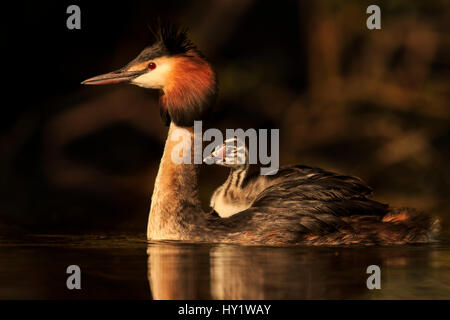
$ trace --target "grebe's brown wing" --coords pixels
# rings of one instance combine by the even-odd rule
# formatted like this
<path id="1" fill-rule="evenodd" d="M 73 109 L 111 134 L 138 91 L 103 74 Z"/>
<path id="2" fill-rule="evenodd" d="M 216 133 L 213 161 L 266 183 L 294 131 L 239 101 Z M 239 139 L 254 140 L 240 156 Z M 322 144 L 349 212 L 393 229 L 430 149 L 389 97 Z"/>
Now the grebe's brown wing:
<path id="1" fill-rule="evenodd" d="M 388 205 L 365 198 L 372 190 L 363 181 L 355 177 L 342 175 L 316 168 L 301 166 L 283 167 L 279 173 L 282 178 L 277 181 L 262 191 L 253 202 L 250 208 L 226 218 L 222 218 L 210 216 L 211 224 L 217 230 L 234 230 L 237 237 L 241 231 L 257 239 L 261 237 L 283 237 L 283 242 L 298 242 L 299 238 L 307 234 L 319 235 L 332 233 L 338 230 L 351 229 L 348 225 L 348 217 L 358 217 L 377 221 L 388 212 Z M 293 237 L 287 240 L 286 237 Z"/>
<path id="2" fill-rule="evenodd" d="M 275 183 L 260 193 L 250 208 L 226 218 L 210 217 L 210 229 L 221 231 L 226 235 L 224 240 L 247 243 L 263 244 L 296 244 L 300 243 L 317 244 L 352 244 L 356 243 L 371 244 L 388 244 L 421 241 L 428 241 L 433 233 L 436 220 L 425 214 L 418 214 L 408 218 L 409 214 L 398 214 L 386 205 L 365 197 L 372 190 L 356 177 L 345 176 L 315 168 L 293 168 L 281 172 L 288 178 Z"/>
<path id="3" fill-rule="evenodd" d="M 288 178 L 272 185 L 262 191 L 256 198 L 248 209 L 221 220 L 224 225 L 230 224 L 237 228 L 253 221 L 258 221 L 257 225 L 277 225 L 281 228 L 297 228 L 299 232 L 331 232 L 346 224 L 345 217 L 356 216 L 380 219 L 388 212 L 388 206 L 384 204 L 366 198 L 365 195 L 371 192 L 370 188 L 359 179 L 355 177 L 340 175 L 319 169 L 305 167 L 298 168 L 293 167 L 281 172 Z"/>
<path id="4" fill-rule="evenodd" d="M 302 165 L 294 165 L 280 168 L 278 172 L 274 175 L 269 175 L 265 176 L 268 183 L 268 188 L 276 184 L 284 183 L 283 188 L 290 190 L 299 190 L 304 193 L 307 192 L 334 192 L 336 196 L 340 196 L 352 197 L 356 195 L 367 196 L 372 195 L 372 189 L 359 178 L 352 176 L 342 175 L 319 168 Z M 243 188 L 249 183 L 261 177 L 258 170 L 254 170 L 248 175 L 244 181 Z M 321 194 L 315 194 L 313 198 L 317 198 Z"/>
<path id="5" fill-rule="evenodd" d="M 291 167 L 289 171 L 281 172 L 286 178 L 262 191 L 254 201 L 252 207 L 263 207 L 268 206 L 278 208 L 288 208 L 305 212 L 326 212 L 338 216 L 363 215 L 370 215 L 383 216 L 388 210 L 388 206 L 384 204 L 366 198 L 367 195 L 371 194 L 372 189 L 366 185 L 363 181 L 355 177 L 341 175 L 316 168 L 305 168 Z M 306 175 L 298 173 L 301 172 L 306 173 Z"/>
<path id="6" fill-rule="evenodd" d="M 343 191 L 347 190 L 351 190 L 352 193 L 356 193 L 362 195 L 369 195 L 372 193 L 372 189 L 363 181 L 357 177 L 345 175 L 341 175 L 337 173 L 325 170 L 320 168 L 301 165 L 281 167 L 277 174 L 273 176 L 273 178 L 281 181 L 291 181 L 289 188 L 293 188 L 295 184 L 299 183 L 303 185 L 313 182 L 317 182 L 319 184 L 328 185 L 327 189 L 337 188 L 344 187 Z"/>

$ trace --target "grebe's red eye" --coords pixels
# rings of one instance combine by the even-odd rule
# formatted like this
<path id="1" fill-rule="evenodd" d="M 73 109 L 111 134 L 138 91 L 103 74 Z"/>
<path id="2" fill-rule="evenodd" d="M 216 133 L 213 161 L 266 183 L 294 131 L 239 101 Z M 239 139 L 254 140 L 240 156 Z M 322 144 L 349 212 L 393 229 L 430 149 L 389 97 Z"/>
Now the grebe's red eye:
<path id="1" fill-rule="evenodd" d="M 154 62 L 150 62 L 147 67 L 148 67 L 149 70 L 154 70 L 156 68 L 156 64 Z"/>

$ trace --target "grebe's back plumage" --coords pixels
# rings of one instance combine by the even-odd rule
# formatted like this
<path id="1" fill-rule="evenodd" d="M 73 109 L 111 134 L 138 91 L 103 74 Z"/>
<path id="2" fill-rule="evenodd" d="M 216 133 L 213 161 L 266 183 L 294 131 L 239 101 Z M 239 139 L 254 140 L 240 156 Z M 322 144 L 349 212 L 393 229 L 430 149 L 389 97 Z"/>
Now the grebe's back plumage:
<path id="1" fill-rule="evenodd" d="M 203 212 L 198 194 L 198 176 L 200 164 L 175 164 L 171 158 L 171 153 L 180 142 L 171 140 L 174 131 L 181 128 L 189 132 L 190 141 L 182 141 L 188 148 L 192 148 L 194 137 L 193 120 L 201 120 L 213 101 L 217 91 L 215 73 L 210 65 L 187 38 L 185 31 L 180 31 L 170 26 L 159 28 L 157 42 L 143 51 L 136 59 L 117 71 L 85 80 L 83 84 L 101 84 L 128 82 L 142 87 L 161 90 L 161 113 L 170 124 L 168 136 L 155 183 L 150 210 L 147 234 L 148 240 L 182 240 L 196 242 L 214 242 L 267 245 L 306 244 L 321 245 L 421 243 L 430 241 L 437 230 L 437 220 L 423 213 L 416 213 L 409 210 L 394 210 L 385 205 L 365 198 L 372 190 L 355 177 L 343 176 L 315 168 L 296 166 L 280 170 L 279 177 L 289 177 L 264 189 L 252 203 L 251 207 L 226 219 Z"/>

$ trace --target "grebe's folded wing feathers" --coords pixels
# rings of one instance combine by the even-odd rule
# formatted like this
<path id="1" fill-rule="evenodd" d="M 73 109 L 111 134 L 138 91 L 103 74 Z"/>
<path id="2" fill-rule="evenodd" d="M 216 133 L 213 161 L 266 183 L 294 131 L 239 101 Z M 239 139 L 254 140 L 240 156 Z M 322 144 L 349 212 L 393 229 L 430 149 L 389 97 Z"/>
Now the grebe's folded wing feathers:
<path id="1" fill-rule="evenodd" d="M 282 180 L 289 184 L 289 188 L 295 188 L 296 184 L 306 185 L 306 184 L 314 182 L 318 185 L 323 184 L 333 188 L 346 187 L 346 191 L 350 190 L 352 194 L 368 195 L 372 195 L 372 188 L 370 187 L 363 181 L 357 177 L 345 175 L 341 175 L 333 172 L 324 170 L 320 168 L 312 167 L 301 165 L 293 165 L 295 166 L 282 167 L 279 171 L 273 178 Z"/>
<path id="2" fill-rule="evenodd" d="M 291 211 L 300 211 L 312 213 L 319 212 L 330 213 L 337 216 L 364 215 L 370 215 L 383 216 L 388 210 L 388 206 L 384 204 L 366 198 L 367 195 L 371 194 L 371 189 L 361 180 L 355 177 L 340 175 L 321 170 L 315 172 L 315 174 L 308 177 L 300 176 L 284 180 L 269 187 L 259 194 L 251 206 L 260 207 L 268 206 L 280 208 L 285 207 L 289 207 Z"/>
<path id="3" fill-rule="evenodd" d="M 413 214 L 408 210 L 395 210 L 382 203 L 365 198 L 365 195 L 369 189 L 361 180 L 353 177 L 343 176 L 328 172 L 304 178 L 297 173 L 297 179 L 290 179 L 276 183 L 266 189 L 259 195 L 250 208 L 226 218 L 209 215 L 207 223 L 213 235 L 215 231 L 221 232 L 234 231 L 227 234 L 226 242 L 242 242 L 250 244 L 268 244 L 272 245 L 304 243 L 317 245 L 326 244 L 386 244 L 412 242 L 428 242 L 438 230 L 438 221 L 425 214 Z"/>
<path id="4" fill-rule="evenodd" d="M 325 235 L 341 230 L 348 230 L 350 235 L 353 231 L 353 227 L 349 225 L 348 217 L 363 216 L 370 220 L 379 221 L 388 211 L 388 206 L 366 198 L 373 191 L 363 181 L 355 177 L 342 175 L 316 168 L 301 166 L 293 166 L 280 169 L 279 174 L 268 179 L 277 179 L 277 181 L 262 191 L 253 202 L 250 208 L 226 218 L 217 218 L 214 224 L 217 228 L 247 229 L 254 230 L 249 233 L 249 237 L 277 237 L 278 231 L 284 230 L 284 238 L 288 234 L 294 238 L 285 241 L 294 243 L 300 241 L 300 237 L 307 235 Z"/>

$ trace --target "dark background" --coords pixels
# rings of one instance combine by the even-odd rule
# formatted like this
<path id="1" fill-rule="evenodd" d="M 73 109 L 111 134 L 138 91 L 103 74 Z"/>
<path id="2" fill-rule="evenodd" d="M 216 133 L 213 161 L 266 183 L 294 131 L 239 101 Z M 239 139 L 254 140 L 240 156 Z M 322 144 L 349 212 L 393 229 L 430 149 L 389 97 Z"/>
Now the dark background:
<path id="1" fill-rule="evenodd" d="M 441 216 L 446 229 L 449 221 L 450 153 L 449 65 L 450 43 L 448 28 L 450 2 L 441 0 L 425 1 L 398 0 L 392 1 L 264 1 L 246 0 L 200 1 L 154 1 L 116 2 L 67 1 L 51 4 L 38 2 L 2 4 L 2 74 L 3 78 L 0 126 L 0 230 L 35 232 L 88 232 L 96 230 L 109 231 L 145 232 L 153 184 L 167 131 L 159 117 L 156 92 L 131 86 L 83 87 L 80 82 L 89 77 L 119 68 L 136 56 L 152 39 L 147 27 L 159 17 L 167 18 L 190 28 L 191 38 L 217 69 L 220 86 L 220 95 L 211 125 L 220 128 L 280 128 L 280 164 L 302 163 L 359 176 L 374 187 L 376 199 L 398 206 L 414 207 Z M 206 207 L 214 189 L 225 180 L 227 170 L 217 167 L 206 167 L 202 172 L 201 194 Z M 366 27 L 366 7 L 377 3 L 382 9 L 382 30 L 369 31 Z M 73 3 L 81 7 L 81 30 L 68 30 L 66 8 Z"/>

